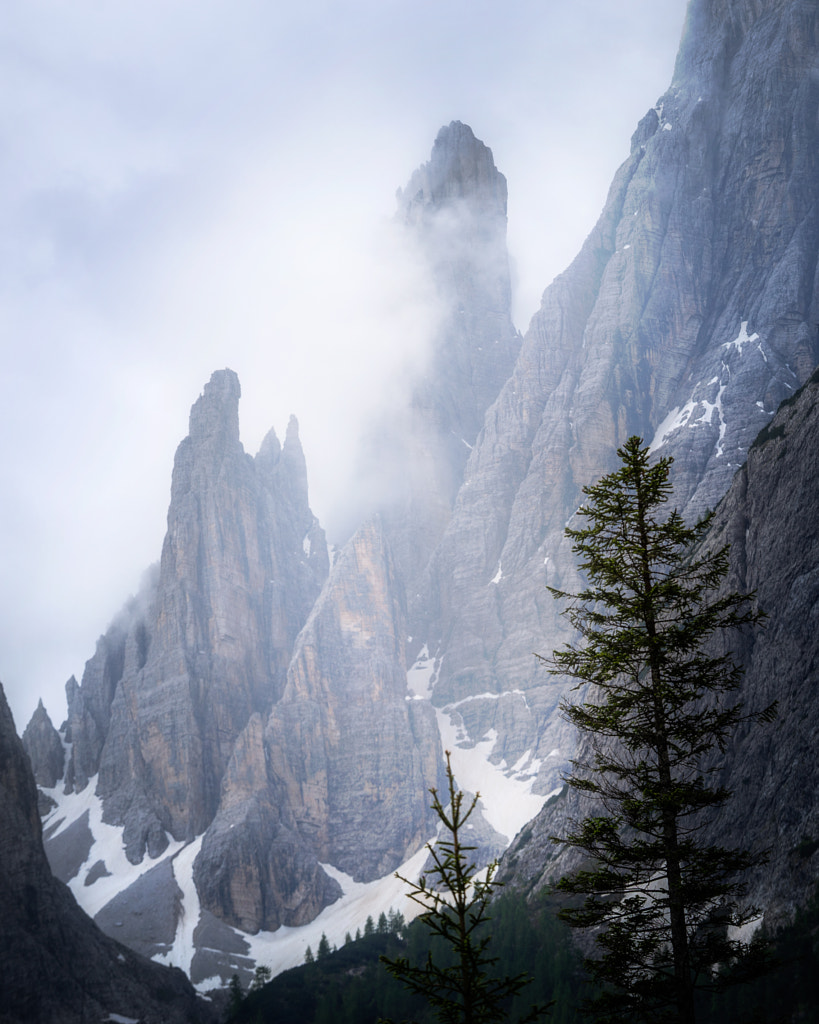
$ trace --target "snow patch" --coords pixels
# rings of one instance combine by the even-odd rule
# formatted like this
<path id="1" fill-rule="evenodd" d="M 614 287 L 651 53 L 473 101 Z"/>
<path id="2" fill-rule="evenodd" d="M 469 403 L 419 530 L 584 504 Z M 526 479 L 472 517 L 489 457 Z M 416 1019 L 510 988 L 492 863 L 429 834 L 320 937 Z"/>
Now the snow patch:
<path id="1" fill-rule="evenodd" d="M 407 688 L 412 699 L 429 699 L 432 693 L 435 676 L 435 661 L 429 655 L 427 645 L 423 646 L 415 662 L 407 672 Z"/>
<path id="2" fill-rule="evenodd" d="M 748 321 L 742 321 L 737 338 L 732 341 L 723 344 L 721 348 L 730 350 L 733 349 L 742 354 L 745 346 L 759 340 L 759 336 L 756 332 L 749 336 L 747 330 Z"/>
<path id="3" fill-rule="evenodd" d="M 331 946 L 342 946 L 347 933 L 354 937 L 357 928 L 363 931 L 368 915 L 376 922 L 380 913 L 388 907 L 401 912 L 408 923 L 422 911 L 407 895 L 407 885 L 393 874 L 368 883 L 359 883 L 331 865 L 323 864 L 322 868 L 341 885 L 344 895 L 309 924 L 295 928 L 283 926 L 274 932 L 260 932 L 255 935 L 242 934 L 250 946 L 249 956 L 255 959 L 256 963 L 270 966 L 274 975 L 303 963 L 307 946 L 316 952 L 322 934 L 326 935 Z M 428 856 L 428 850 L 425 846 L 399 867 L 398 872 L 413 881 L 419 877 Z M 196 986 L 203 991 L 213 987 L 213 982 L 207 980 Z"/>
<path id="4" fill-rule="evenodd" d="M 169 953 L 156 955 L 153 959 L 166 964 L 179 967 L 189 975 L 195 950 L 193 935 L 199 920 L 201 909 L 193 878 L 193 864 L 200 850 L 204 836 L 202 835 L 186 845 L 175 856 L 172 862 L 174 877 L 182 893 L 181 909 L 173 944 Z"/>
<path id="5" fill-rule="evenodd" d="M 308 558 L 310 557 L 312 548 L 312 544 L 311 539 L 309 534 L 306 534 L 303 540 L 303 545 L 302 545 L 304 553 Z"/>
<path id="6" fill-rule="evenodd" d="M 488 760 L 497 740 L 497 731 L 491 730 L 469 749 L 459 745 L 467 736 L 460 716 L 453 705 L 443 709 L 435 709 L 443 747 L 451 752 L 451 763 L 458 786 L 463 790 L 480 794 L 484 817 L 494 829 L 510 841 L 540 810 L 547 797 L 531 792 L 537 773 L 538 762 L 529 761 L 529 753 L 515 765 L 528 764 L 526 776 L 508 774 L 505 765 L 494 765 Z"/>
<path id="7" fill-rule="evenodd" d="M 122 827 L 110 825 L 102 821 L 102 801 L 96 794 L 97 776 L 93 776 L 81 793 L 63 794 L 59 786 L 44 791 L 59 804 L 44 820 L 44 832 L 51 825 L 58 825 L 49 838 L 61 833 L 88 811 L 88 827 L 92 835 L 92 842 L 88 856 L 68 885 L 78 903 L 89 916 L 93 917 L 115 896 L 164 859 L 174 856 L 184 846 L 184 842 L 172 842 L 161 857 L 153 860 L 146 855 L 140 864 L 133 864 L 126 858 Z M 103 862 L 109 874 L 100 877 L 86 887 L 85 880 L 89 869 L 99 861 Z"/>
<path id="8" fill-rule="evenodd" d="M 686 425 L 696 403 L 688 402 L 685 406 L 672 409 L 659 425 L 649 448 L 650 453 L 656 452 L 665 442 L 668 437 L 678 429 Z"/>
<path id="9" fill-rule="evenodd" d="M 111 1022 L 111 1024 L 140 1024 L 139 1019 L 127 1017 L 116 1013 L 111 1013 L 103 1020 L 106 1022 Z"/>
<path id="10" fill-rule="evenodd" d="M 659 450 L 670 436 L 683 427 L 693 427 L 712 424 L 714 413 L 718 413 L 719 435 L 716 446 L 715 457 L 723 456 L 723 442 L 727 426 L 723 413 L 722 398 L 727 385 L 722 384 L 713 403 L 705 399 L 691 399 L 684 406 L 673 409 L 658 426 L 649 448 L 651 454 Z M 710 382 L 715 383 L 716 379 Z"/>
<path id="11" fill-rule="evenodd" d="M 446 710 L 451 711 L 471 702 L 489 700 L 499 700 L 507 696 L 520 696 L 523 700 L 524 704 L 528 707 L 525 691 L 518 689 L 504 691 L 500 693 L 494 692 L 485 692 L 480 694 L 470 695 L 460 700 L 447 705 Z"/>
<path id="12" fill-rule="evenodd" d="M 503 563 L 499 562 L 497 571 L 494 577 L 490 582 L 490 584 L 498 584 L 503 577 L 502 570 L 502 564 Z"/>

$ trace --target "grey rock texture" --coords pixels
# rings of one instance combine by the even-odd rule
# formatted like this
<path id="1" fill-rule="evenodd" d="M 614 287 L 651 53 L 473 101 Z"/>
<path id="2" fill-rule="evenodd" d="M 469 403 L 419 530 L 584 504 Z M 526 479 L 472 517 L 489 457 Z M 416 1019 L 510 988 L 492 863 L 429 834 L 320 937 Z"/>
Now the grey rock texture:
<path id="1" fill-rule="evenodd" d="M 764 4 L 694 0 L 671 88 L 640 123 L 629 156 L 615 176 L 603 213 L 574 263 L 545 291 L 512 374 L 489 412 L 472 452 L 448 527 L 430 563 L 423 623 L 414 627 L 442 663 L 433 699 L 438 706 L 481 693 L 525 692 L 541 762 L 540 792 L 553 791 L 574 741 L 554 709 L 566 685 L 546 675 L 531 652 L 549 652 L 569 638 L 545 585 L 576 589 L 575 563 L 562 531 L 582 498 L 582 488 L 613 466 L 617 446 L 636 433 L 675 458 L 677 501 L 691 517 L 716 503 L 779 402 L 806 380 L 819 358 L 816 276 L 819 247 L 819 150 L 816 6 L 793 0 Z"/>
<path id="2" fill-rule="evenodd" d="M 748 710 L 759 710 L 778 700 L 778 717 L 772 725 L 745 724 L 738 729 L 721 762 L 723 768 L 718 778 L 734 795 L 709 824 L 704 837 L 712 842 L 769 853 L 769 863 L 748 875 L 750 902 L 762 908 L 771 924 L 787 919 L 814 894 L 819 869 L 819 770 L 816 757 L 817 722 L 815 696 L 819 675 L 819 375 L 815 373 L 795 398 L 785 403 L 749 449 L 748 458 L 717 508 L 706 542 L 708 546 L 730 545 L 730 571 L 724 585 L 725 591 L 756 592 L 759 606 L 769 614 L 766 624 L 750 633 L 727 638 L 734 659 L 745 673 L 740 696 Z M 499 878 L 530 893 L 577 866 L 577 856 L 553 844 L 549 837 L 565 833 L 568 821 L 589 814 L 589 806 L 576 791 L 567 789 L 549 803 L 514 842 L 503 859 Z"/>
<path id="3" fill-rule="evenodd" d="M 59 734 L 53 725 L 41 699 L 34 713 L 22 736 L 23 745 L 29 757 L 37 784 L 45 788 L 54 788 L 59 780 L 63 777 L 65 765 L 65 752 Z"/>
<path id="4" fill-rule="evenodd" d="M 95 917 L 95 923 L 106 933 L 147 958 L 167 953 L 174 941 L 181 906 L 182 894 L 174 876 L 171 860 L 165 859 L 139 877 L 136 881 L 116 895 Z"/>
<path id="5" fill-rule="evenodd" d="M 57 879 L 66 883 L 75 877 L 87 858 L 93 842 L 93 838 L 89 825 L 89 815 L 87 811 L 57 836 L 51 836 L 52 827 L 45 832 L 47 858 L 52 872 Z"/>
<path id="6" fill-rule="evenodd" d="M 388 874 L 435 832 L 427 790 L 439 782 L 442 759 L 438 731 L 430 704 L 408 698 L 406 671 L 406 619 L 403 596 L 380 519 L 376 516 L 363 526 L 340 553 L 327 584 L 298 640 L 282 700 L 272 709 L 265 733 L 273 771 L 282 781 L 302 834 L 309 836 L 320 859 L 363 881 Z"/>
<path id="7" fill-rule="evenodd" d="M 191 964 L 190 973 L 191 980 L 195 985 L 204 980 L 220 976 L 223 984 L 228 985 L 234 973 L 238 974 L 244 988 L 248 987 L 253 978 L 256 963 L 249 955 L 250 947 L 241 935 L 206 911 L 201 912 L 199 921 L 194 931 L 194 940 L 196 951 Z"/>
<path id="8" fill-rule="evenodd" d="M 0 977 L 0 1020 L 5 1024 L 81 1024 L 90 1020 L 104 1020 L 112 1013 L 151 1024 L 168 1024 L 211 1020 L 208 1009 L 197 1001 L 195 993 L 182 972 L 153 964 L 105 936 L 80 910 L 67 888 L 51 875 L 43 848 L 35 782 L 22 744 L 17 736 L 4 694 L 0 686 L 0 912 L 3 922 L 0 938 L 3 971 Z"/>
<path id="9" fill-rule="evenodd" d="M 236 739 L 254 712 L 267 712 L 282 690 L 293 643 L 320 589 L 329 565 L 324 536 L 308 506 L 306 472 L 296 421 L 291 420 L 283 448 L 271 431 L 255 460 L 244 452 L 238 434 L 239 381 L 231 370 L 216 372 L 191 411 L 189 436 L 180 444 L 175 461 L 167 532 L 159 568 L 98 643 L 97 651 L 86 667 L 82 687 L 68 683 L 69 712 L 66 736 L 73 744 L 67 784 L 79 790 L 98 771 L 97 792 L 104 798 L 106 821 L 124 825 L 129 858 L 139 862 L 146 850 L 155 857 L 167 846 L 167 835 L 186 840 L 204 832 L 216 813 L 222 779 Z"/>
<path id="10" fill-rule="evenodd" d="M 448 522 L 470 450 L 482 426 L 484 415 L 512 370 L 522 342 L 511 318 L 511 287 L 507 245 L 507 181 L 495 166 L 491 150 L 463 123 L 455 121 L 439 130 L 429 161 L 414 172 L 405 188 L 398 192 L 398 222 L 405 227 L 407 245 L 417 251 L 434 285 L 439 320 L 424 365 L 417 368 L 408 409 L 391 411 L 388 420 L 379 422 L 370 436 L 365 469 L 377 479 L 371 490 L 381 496 L 381 509 L 397 563 L 411 599 L 418 591 L 418 578 Z"/>
<path id="11" fill-rule="evenodd" d="M 325 539 L 307 504 L 306 469 L 294 419 L 282 448 L 271 432 L 255 460 L 243 453 L 238 434 L 239 383 L 231 370 L 215 373 L 191 412 L 190 433 L 177 452 L 162 560 L 99 642 L 80 684 L 69 681 L 65 739 L 72 744 L 65 792 L 80 792 L 95 780 L 105 822 L 122 826 L 126 853 L 132 864 L 164 855 L 170 840 L 202 839 L 193 870 L 199 905 L 214 934 L 235 945 L 235 927 L 249 933 L 305 924 L 342 894 L 319 864 L 328 861 L 360 880 L 388 874 L 434 834 L 427 790 L 439 782 L 442 757 L 435 715 L 428 701 L 408 699 L 406 606 L 402 586 L 379 517 L 367 522 L 338 555 L 331 577 Z M 151 956 L 165 953 L 177 934 L 182 898 L 167 856 L 96 914 L 101 928 Z M 48 842 L 53 865 L 67 882 L 86 864 L 93 839 L 86 813 Z M 233 972 L 237 950 L 196 951 L 196 971 Z M 111 870 L 103 859 L 90 866 L 82 885 L 89 890 Z M 38 713 L 28 730 L 31 737 L 49 734 Z"/>
<path id="12" fill-rule="evenodd" d="M 758 604 L 769 615 L 764 627 L 732 647 L 745 675 L 742 696 L 749 708 L 758 709 L 778 700 L 778 719 L 770 726 L 746 726 L 738 731 L 727 753 L 724 782 L 735 795 L 713 824 L 712 837 L 728 844 L 769 851 L 769 864 L 750 877 L 751 896 L 772 921 L 789 917 L 813 895 L 819 873 L 819 821 L 816 692 L 819 681 L 819 391 L 819 373 L 815 373 L 800 393 L 782 406 L 771 423 L 752 446 L 747 459 L 717 511 L 710 535 L 713 544 L 731 544 L 731 572 L 725 587 L 756 592 Z"/>
<path id="13" fill-rule="evenodd" d="M 212 915 L 247 932 L 273 931 L 282 925 L 295 926 L 309 922 L 342 893 L 338 885 L 321 869 L 314 848 L 300 836 L 297 818 L 299 807 L 293 808 L 284 787 L 272 768 L 273 752 L 265 743 L 262 717 L 255 713 L 238 739 L 223 782 L 220 805 L 216 816 L 206 833 L 195 866 L 194 878 L 202 907 Z"/>
<path id="14" fill-rule="evenodd" d="M 342 893 L 319 865 L 328 862 L 363 882 L 393 871 L 434 833 L 427 789 L 439 783 L 442 758 L 437 726 L 430 703 L 408 699 L 406 673 L 406 618 L 403 594 L 379 517 L 364 525 L 339 553 L 328 580 L 296 642 L 283 693 L 265 721 L 255 713 L 238 738 L 222 782 L 219 810 L 204 837 L 194 875 L 202 907 L 217 919 L 248 932 L 306 924 Z"/>

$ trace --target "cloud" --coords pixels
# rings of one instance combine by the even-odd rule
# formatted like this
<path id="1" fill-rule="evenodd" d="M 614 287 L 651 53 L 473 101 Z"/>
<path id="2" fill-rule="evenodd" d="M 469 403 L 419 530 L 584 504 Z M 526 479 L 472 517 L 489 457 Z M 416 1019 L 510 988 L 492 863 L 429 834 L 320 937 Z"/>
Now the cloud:
<path id="1" fill-rule="evenodd" d="M 362 422 L 379 402 L 392 401 L 407 379 L 406 359 L 422 354 L 437 313 L 415 257 L 389 239 L 395 192 L 428 157 L 437 129 L 457 117 L 489 145 L 509 184 L 509 236 L 517 282 L 516 314 L 522 330 L 550 279 L 567 265 L 594 222 L 634 125 L 669 82 L 685 0 L 668 5 L 632 0 L 615 8 L 605 0 L 559 5 L 523 0 L 510 7 L 476 0 L 317 0 L 297 5 L 211 0 L 75 0 L 10 0 L 0 26 L 0 336 L 4 363 L 0 383 L 1 529 L 0 673 L 21 729 L 41 695 L 57 721 L 64 712 L 62 690 L 161 548 L 174 448 L 186 433 L 188 410 L 214 369 L 230 365 L 242 380 L 241 424 L 246 447 L 253 452 L 271 424 L 282 434 L 291 411 L 299 417 L 314 506 L 332 522 Z"/>

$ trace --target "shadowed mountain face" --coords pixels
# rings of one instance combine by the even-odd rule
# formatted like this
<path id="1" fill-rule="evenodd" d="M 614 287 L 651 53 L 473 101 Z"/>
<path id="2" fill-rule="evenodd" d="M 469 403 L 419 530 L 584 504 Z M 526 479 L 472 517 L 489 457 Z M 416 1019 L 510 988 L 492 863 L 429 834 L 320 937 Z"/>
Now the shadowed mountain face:
<path id="1" fill-rule="evenodd" d="M 815 743 L 816 721 L 815 696 L 819 675 L 819 375 L 815 373 L 796 397 L 782 406 L 768 427 L 760 434 L 716 512 L 704 543 L 711 548 L 730 544 L 730 569 L 723 586 L 723 593 L 756 591 L 759 606 L 767 613 L 767 621 L 750 633 L 731 637 L 731 653 L 744 674 L 740 697 L 748 710 L 761 710 L 778 700 L 778 715 L 773 725 L 742 724 L 721 760 L 723 768 L 714 784 L 724 784 L 733 796 L 707 826 L 703 839 L 723 846 L 769 852 L 769 862 L 748 876 L 750 902 L 763 908 L 770 923 L 789 918 L 814 895 L 819 864 L 819 801 Z M 580 818 L 590 810 L 581 795 L 571 789 L 549 802 L 513 844 L 502 863 L 501 876 L 512 886 L 536 893 L 549 879 L 578 866 L 578 854 L 554 846 L 549 837 L 566 833 L 568 821 Z M 582 761 L 587 744 L 583 740 L 577 757 Z"/>
<path id="2" fill-rule="evenodd" d="M 132 946 L 176 957 L 197 980 L 252 964 L 246 934 L 305 924 L 340 896 L 339 870 L 365 883 L 394 870 L 432 834 L 427 788 L 441 778 L 441 735 L 486 803 L 482 832 L 503 844 L 555 788 L 577 741 L 556 711 L 567 682 L 546 675 L 535 658 L 570 638 L 545 585 L 576 590 L 575 560 L 562 534 L 587 485 L 614 466 L 616 448 L 634 433 L 673 458 L 677 502 L 690 518 L 718 502 L 745 460 L 749 493 L 760 455 L 748 448 L 780 404 L 809 377 L 819 357 L 817 291 L 819 240 L 819 10 L 804 0 L 693 0 L 671 88 L 641 120 L 597 224 L 573 264 L 548 288 L 523 340 L 511 324 L 506 246 L 506 184 L 486 146 L 458 121 L 440 131 L 431 156 L 399 194 L 399 219 L 436 282 L 441 319 L 427 359 L 417 370 L 408 406 L 372 432 L 361 460 L 379 496 L 330 569 L 323 533 L 308 507 L 306 469 L 294 420 L 282 447 L 272 433 L 255 459 L 244 452 L 238 434 L 239 382 L 230 370 L 217 371 L 192 409 L 189 435 L 177 449 L 163 558 L 96 647 L 81 681 L 68 683 L 69 716 L 61 739 L 39 709 L 25 736 L 38 778 L 48 789 L 62 772 L 61 742 L 69 743 L 61 802 L 78 808 L 69 828 L 52 817 L 51 860 L 106 928 L 123 922 Z M 785 507 L 759 497 L 743 514 L 760 537 L 785 519 Z M 778 900 L 793 869 L 813 878 L 812 866 L 783 858 L 759 890 Z M 100 838 L 109 824 L 120 830 L 128 864 L 118 866 Z M 812 546 L 793 540 L 793 581 L 812 571 Z M 793 595 L 771 592 L 769 636 Z M 813 628 L 809 588 L 792 630 Z M 121 881 L 116 906 L 99 895 L 111 874 Z M 802 455 L 792 462 L 792 478 L 814 471 Z M 164 892 L 162 920 L 146 908 Z M 754 569 L 760 590 L 775 566 Z M 813 820 L 810 796 L 796 820 Z M 810 660 L 807 640 L 787 640 Z M 742 529 L 730 527 L 747 561 Z M 806 516 L 792 530 L 809 530 Z"/>
<path id="3" fill-rule="evenodd" d="M 182 972 L 151 963 L 104 935 L 77 905 L 69 890 L 52 876 L 43 848 L 36 787 L 28 758 L 17 735 L 3 690 L 0 686 L 0 913 L 3 921 L 0 942 L 3 970 L 0 980 L 0 1020 L 5 1024 L 30 1024 L 41 1021 L 56 1024 L 80 1024 L 85 1021 L 109 1019 L 109 1014 L 119 1014 L 121 1018 L 163 1024 L 211 1020 Z"/>

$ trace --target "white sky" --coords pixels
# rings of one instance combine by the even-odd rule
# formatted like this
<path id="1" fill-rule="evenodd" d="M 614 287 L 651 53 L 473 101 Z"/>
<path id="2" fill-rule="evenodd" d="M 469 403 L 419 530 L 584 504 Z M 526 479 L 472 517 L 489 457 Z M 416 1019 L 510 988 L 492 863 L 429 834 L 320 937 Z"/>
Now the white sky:
<path id="1" fill-rule="evenodd" d="M 395 191 L 428 156 L 439 126 L 458 118 L 490 147 L 509 184 L 509 239 L 516 284 L 515 321 L 524 331 L 546 285 L 569 263 L 592 226 L 637 122 L 668 86 L 684 17 L 685 0 L 510 0 L 301 0 L 299 6 L 268 0 L 6 0 L 0 25 L 0 437 L 4 485 L 0 494 L 0 674 L 21 732 L 41 695 L 58 727 L 65 714 L 63 683 L 81 672 L 100 635 L 162 549 L 174 449 L 187 432 L 188 411 L 213 370 L 230 365 L 242 380 L 241 423 L 244 445 L 253 455 L 269 426 L 282 438 L 290 412 L 299 416 L 314 510 L 332 531 L 335 496 L 344 491 L 358 425 L 391 393 L 387 381 L 422 344 L 428 324 L 416 267 L 392 247 L 386 226 L 395 209 Z"/>

